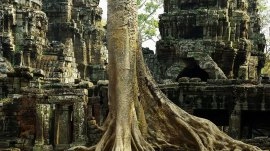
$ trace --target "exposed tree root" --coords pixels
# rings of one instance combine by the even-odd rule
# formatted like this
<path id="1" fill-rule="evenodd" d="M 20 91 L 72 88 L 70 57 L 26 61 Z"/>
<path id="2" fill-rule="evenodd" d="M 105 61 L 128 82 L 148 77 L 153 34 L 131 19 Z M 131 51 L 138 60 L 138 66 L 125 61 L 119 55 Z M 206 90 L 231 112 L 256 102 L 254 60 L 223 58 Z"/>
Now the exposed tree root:
<path id="1" fill-rule="evenodd" d="M 158 88 L 147 69 L 145 68 L 140 54 L 138 58 L 137 66 L 139 93 L 137 102 L 132 104 L 131 110 L 132 120 L 128 123 L 117 123 L 114 115 L 110 112 L 109 116 L 105 123 L 104 128 L 105 131 L 103 136 L 95 148 L 95 150 L 98 151 L 148 151 L 161 150 L 172 151 L 176 150 L 201 151 L 259 151 L 259 148 L 233 139 L 223 132 L 218 129 L 218 127 L 208 120 L 196 117 L 189 114 L 171 102 Z M 77 149 L 83 150 L 91 150 L 79 146 Z M 122 131 L 116 131 L 116 126 L 121 127 Z M 127 133 L 129 137 L 122 137 Z"/>
<path id="2" fill-rule="evenodd" d="M 233 139 L 223 132 L 219 130 L 217 126 L 212 123 L 211 121 L 194 116 L 189 114 L 177 106 L 173 103 L 158 89 L 157 85 L 151 76 L 148 70 L 144 67 L 144 63 L 142 58 L 142 54 L 140 52 L 137 64 L 138 76 L 140 82 L 139 85 L 140 98 L 144 111 L 146 114 L 146 120 L 148 124 L 148 130 L 149 134 L 148 139 L 151 144 L 155 145 L 155 148 L 163 149 L 166 148 L 173 148 L 177 150 L 196 150 L 205 151 L 224 150 L 255 151 L 260 150 L 259 148 Z"/>
<path id="3" fill-rule="evenodd" d="M 89 148 L 84 146 L 77 146 L 73 147 L 67 150 L 70 151 L 95 151 L 95 146 Z"/>
<path id="4" fill-rule="evenodd" d="M 259 148 L 234 140 L 220 130 L 211 122 L 207 120 L 193 116 L 181 109 L 170 101 L 160 90 L 145 65 L 143 60 L 142 53 L 138 47 L 137 15 L 136 0 L 108 0 L 108 23 L 107 30 L 109 57 L 108 71 L 109 77 L 109 114 L 103 127 L 104 133 L 98 144 L 94 147 L 89 149 L 97 151 L 149 151 L 162 150 L 171 151 L 175 150 L 200 151 L 214 151 L 218 150 L 229 151 L 235 150 L 248 151 L 256 151 L 260 150 Z M 88 150 L 87 148 L 79 147 L 72 150 Z"/>
<path id="5" fill-rule="evenodd" d="M 130 132 L 126 132 L 125 126 L 121 123 L 117 123 L 115 119 L 111 119 L 105 132 L 99 143 L 98 143 L 96 147 L 96 151 L 108 151 L 112 150 L 119 151 L 126 151 L 130 150 L 135 151 L 154 151 L 153 147 L 149 143 L 145 141 L 145 139 L 141 133 L 137 122 L 137 118 L 136 114 L 135 107 L 133 107 L 132 112 L 132 120 L 129 126 L 130 126 Z M 122 131 L 118 131 L 118 133 L 117 134 L 115 130 L 116 126 L 121 127 Z M 126 135 L 122 133 L 130 133 L 127 135 L 131 137 L 120 137 Z M 125 141 L 129 141 L 128 143 Z"/>

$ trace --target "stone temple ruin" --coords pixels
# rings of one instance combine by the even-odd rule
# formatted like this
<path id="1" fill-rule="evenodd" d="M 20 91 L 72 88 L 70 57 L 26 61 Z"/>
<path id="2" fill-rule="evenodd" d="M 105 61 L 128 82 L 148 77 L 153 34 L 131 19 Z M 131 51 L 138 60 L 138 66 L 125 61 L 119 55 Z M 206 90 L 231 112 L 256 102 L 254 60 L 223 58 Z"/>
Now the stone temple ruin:
<path id="1" fill-rule="evenodd" d="M 107 57 L 106 48 L 104 44 L 105 35 L 105 31 L 101 23 L 101 18 L 102 10 L 98 6 L 99 1 L 69 0 L 1 0 L 0 10 L 1 14 L 1 31 L 0 35 L 1 41 L 0 45 L 1 51 L 1 67 L 0 92 L 2 100 L 0 104 L 0 148 L 4 148 L 15 147 L 24 150 L 62 150 L 70 147 L 70 144 L 82 145 L 87 143 L 87 135 L 86 126 L 93 116 L 92 111 L 93 102 L 96 100 L 94 96 L 102 91 L 93 93 L 98 81 L 106 79 L 106 69 Z M 100 102 L 96 101 L 95 111 L 99 109 Z"/>
<path id="2" fill-rule="evenodd" d="M 0 0 L 0 7 L 0 145 L 0 150 L 13 150 L 9 148 L 18 148 L 22 150 L 64 150 L 75 145 L 90 145 L 96 143 L 100 137 L 101 133 L 95 126 L 102 124 L 108 111 L 107 102 L 107 87 L 108 83 L 106 74 L 107 56 L 105 32 L 101 20 L 102 9 L 98 7 L 99 0 Z M 157 49 L 155 55 L 150 49 L 143 49 L 145 60 L 164 93 L 173 101 L 190 113 L 209 119 L 234 138 L 242 139 L 265 148 L 270 147 L 263 138 L 267 138 L 270 134 L 270 122 L 266 120 L 270 113 L 270 90 L 269 79 L 260 75 L 260 71 L 264 64 L 265 58 L 263 52 L 265 44 L 264 36 L 260 32 L 260 20 L 258 13 L 256 0 L 164 0 L 164 14 L 160 15 L 159 27 L 162 39 L 156 43 Z"/>

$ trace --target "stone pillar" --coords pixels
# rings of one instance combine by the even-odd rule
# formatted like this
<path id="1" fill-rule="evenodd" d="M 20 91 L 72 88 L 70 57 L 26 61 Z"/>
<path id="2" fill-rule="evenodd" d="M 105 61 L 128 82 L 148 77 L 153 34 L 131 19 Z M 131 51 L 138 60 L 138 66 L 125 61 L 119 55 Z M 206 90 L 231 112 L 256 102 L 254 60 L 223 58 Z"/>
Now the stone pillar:
<path id="1" fill-rule="evenodd" d="M 212 36 L 211 34 L 212 39 L 216 41 L 217 39 L 217 35 L 218 37 L 217 33 L 218 34 L 217 32 L 218 28 L 218 21 L 214 21 L 212 25 Z"/>
<path id="2" fill-rule="evenodd" d="M 206 39 L 211 39 L 211 25 L 209 25 L 211 24 L 207 25 L 206 29 L 207 27 Z"/>
<path id="3" fill-rule="evenodd" d="M 243 99 L 242 103 L 242 107 L 241 105 L 242 110 L 248 110 L 248 93 L 247 95 L 248 91 L 247 93 L 246 89 L 242 90 L 245 91 L 241 93 L 243 93 L 243 98 L 242 101 Z"/>
<path id="4" fill-rule="evenodd" d="M 236 25 L 236 29 L 235 36 L 236 34 L 235 39 L 235 40 L 239 40 L 241 33 L 241 29 L 240 31 L 241 28 L 239 23 L 237 24 Z"/>
<path id="5" fill-rule="evenodd" d="M 36 107 L 36 133 L 35 146 L 33 147 L 33 151 L 48 150 L 52 149 L 52 147 L 50 144 L 50 140 L 49 142 L 50 136 L 50 131 L 49 133 L 50 127 L 51 113 L 51 109 L 49 104 L 37 104 Z"/>
<path id="6" fill-rule="evenodd" d="M 184 94 L 183 96 L 184 92 L 183 94 L 183 89 L 184 88 L 180 87 L 179 94 L 179 101 L 178 99 L 179 106 L 183 105 L 184 99 Z"/>
<path id="7" fill-rule="evenodd" d="M 231 25 L 230 39 L 231 41 L 235 41 L 236 37 L 236 24 L 235 23 Z"/>
<path id="8" fill-rule="evenodd" d="M 239 67 L 238 76 L 239 79 L 248 80 L 248 66 L 244 65 L 243 65 Z"/>
<path id="9" fill-rule="evenodd" d="M 262 88 L 262 94 L 261 92 L 262 97 L 261 108 L 262 111 L 265 111 L 266 110 L 265 106 L 266 100 L 265 102 L 266 96 L 265 95 L 266 91 L 265 93 L 265 87 Z M 260 94 L 259 92 L 258 94 Z"/>
<path id="10" fill-rule="evenodd" d="M 42 108 L 42 104 L 37 104 L 36 107 L 36 135 L 35 144 L 38 145 L 36 144 L 42 145 L 44 144 L 43 131 L 43 113 L 44 115 Z"/>
<path id="11" fill-rule="evenodd" d="M 102 123 L 100 123 L 101 117 L 101 110 L 100 97 L 98 96 L 93 97 L 91 98 L 93 110 L 92 109 L 93 115 L 95 118 L 97 123 L 100 124 Z"/>
<path id="12" fill-rule="evenodd" d="M 74 128 L 73 135 L 74 137 L 73 144 L 78 145 L 85 145 L 87 136 L 85 128 L 86 128 L 85 123 L 85 118 L 84 104 L 85 106 L 84 102 L 75 102 L 73 108 L 74 114 L 73 112 Z"/>
<path id="13" fill-rule="evenodd" d="M 102 90 L 102 104 L 101 115 L 100 124 L 102 125 L 106 119 L 109 108 L 108 110 L 109 106 L 108 108 L 108 91 L 104 88 L 100 89 Z"/>
<path id="14" fill-rule="evenodd" d="M 229 135 L 233 138 L 238 139 L 240 138 L 241 126 L 241 118 L 240 103 L 241 102 L 237 101 L 234 109 L 231 115 L 229 121 L 230 119 L 229 124 Z"/>
<path id="15" fill-rule="evenodd" d="M 30 52 L 29 51 L 25 51 L 24 53 L 23 51 L 24 65 L 26 66 L 30 66 L 31 62 L 29 61 L 31 60 L 30 56 Z"/>
<path id="16" fill-rule="evenodd" d="M 231 39 L 231 29 L 230 25 L 231 27 L 230 22 L 226 21 L 224 22 L 224 26 L 223 31 L 224 29 L 223 34 L 223 39 L 227 41 L 230 41 Z"/>
<path id="17" fill-rule="evenodd" d="M 216 98 L 217 99 L 216 93 L 214 91 L 212 96 L 213 102 L 211 104 L 211 108 L 213 109 L 217 109 L 218 107 L 217 102 Z"/>
<path id="18" fill-rule="evenodd" d="M 203 38 L 206 39 L 207 37 L 208 27 L 209 26 L 205 25 L 203 27 Z"/>
<path id="19" fill-rule="evenodd" d="M 14 82 L 13 80 L 14 84 L 13 82 L 13 88 L 14 92 L 12 93 L 20 93 L 21 85 L 21 81 L 20 77 L 14 77 Z M 12 91 L 13 90 L 9 91 L 12 92 Z"/>
<path id="20" fill-rule="evenodd" d="M 218 39 L 221 40 L 223 39 L 224 23 L 223 20 L 219 20 L 218 25 L 218 33 L 217 31 L 218 35 Z"/>

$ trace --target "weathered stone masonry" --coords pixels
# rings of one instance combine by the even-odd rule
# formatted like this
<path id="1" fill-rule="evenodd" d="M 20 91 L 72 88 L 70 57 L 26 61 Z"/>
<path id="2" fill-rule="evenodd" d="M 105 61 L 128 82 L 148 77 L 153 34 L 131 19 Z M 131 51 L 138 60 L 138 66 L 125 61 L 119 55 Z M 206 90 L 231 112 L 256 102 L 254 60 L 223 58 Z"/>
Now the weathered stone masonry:
<path id="1" fill-rule="evenodd" d="M 64 150 L 74 145 L 93 145 L 98 141 L 102 133 L 97 126 L 102 124 L 108 112 L 108 106 L 106 72 L 107 57 L 105 43 L 105 32 L 101 23 L 101 16 L 102 10 L 98 6 L 99 0 L 0 0 L 0 7 L 0 137 L 0 150 L 14 147 L 23 150 Z M 162 39 L 157 42 L 156 55 L 148 49 L 143 49 L 145 60 L 164 93 L 174 102 L 192 114 L 210 119 L 224 131 L 235 138 L 253 138 L 259 136 L 269 136 L 269 122 L 265 119 L 270 115 L 269 84 L 269 78 L 260 76 L 260 71 L 264 63 L 264 56 L 263 52 L 265 41 L 264 36 L 260 32 L 260 21 L 258 13 L 256 0 L 164 0 L 164 14 L 160 15 L 159 27 Z M 252 139 L 246 141 L 267 148 L 266 143 L 257 143 L 265 140 Z"/>
<path id="2" fill-rule="evenodd" d="M 158 61 L 159 68 L 151 73 L 159 72 L 160 87 L 167 96 L 177 104 L 189 112 L 196 115 L 209 119 L 234 138 L 253 138 L 259 136 L 269 136 L 269 128 L 270 123 L 263 120 L 270 115 L 269 101 L 268 100 L 269 78 L 260 76 L 260 71 L 264 64 L 265 58 L 263 53 L 265 44 L 265 40 L 264 35 L 260 33 L 260 19 L 258 15 L 258 1 L 236 0 L 223 0 L 219 1 L 215 0 L 165 0 L 164 5 L 164 13 L 160 15 L 159 29 L 162 37 L 157 43 L 156 57 Z M 150 61 L 149 67 L 153 66 Z"/>
<path id="3" fill-rule="evenodd" d="M 104 44 L 105 33 L 101 23 L 101 16 L 102 10 L 98 6 L 99 1 L 78 1 L 67 0 L 61 1 L 23 0 L 19 1 L 15 0 L 5 0 L 0 2 L 0 32 L 0 50 L 1 82 L 0 123 L 0 150 L 12 147 L 19 148 L 23 150 L 64 150 L 74 145 L 83 145 L 97 140 L 100 133 L 90 134 L 96 136 L 95 140 L 89 137 L 89 126 L 94 130 L 96 125 L 91 125 L 91 120 L 96 115 L 98 123 L 101 123 L 104 119 L 99 112 L 104 112 L 101 108 L 107 105 L 100 105 L 100 99 L 93 101 L 93 98 L 99 98 L 99 93 L 92 83 L 101 80 L 106 79 L 106 48 Z M 96 112 L 96 106 L 101 106 Z M 93 93 L 94 89 L 97 93 Z"/>
<path id="4" fill-rule="evenodd" d="M 260 32 L 260 25 L 257 10 L 257 1 L 249 2 L 245 0 L 225 0 L 219 1 L 213 0 L 199 1 L 195 0 L 189 1 L 185 1 L 167 0 L 164 5 L 165 13 L 160 16 L 160 20 L 159 27 L 162 38 L 157 44 L 157 57 L 161 65 L 162 79 L 172 78 L 176 79 L 179 73 L 185 68 L 191 68 L 196 65 L 207 73 L 210 79 L 238 79 L 257 79 L 263 66 L 264 58 L 263 52 L 265 43 L 264 36 Z M 179 75 L 180 77 L 185 75 Z"/>

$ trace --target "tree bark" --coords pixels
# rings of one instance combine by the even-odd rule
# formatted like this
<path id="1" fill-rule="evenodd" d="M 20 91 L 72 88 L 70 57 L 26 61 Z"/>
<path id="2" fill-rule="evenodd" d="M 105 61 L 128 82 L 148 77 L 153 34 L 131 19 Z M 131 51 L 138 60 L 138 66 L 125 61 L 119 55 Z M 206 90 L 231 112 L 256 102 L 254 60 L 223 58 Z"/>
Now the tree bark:
<path id="1" fill-rule="evenodd" d="M 235 150 L 256 151 L 261 149 L 254 146 L 249 145 L 233 139 L 221 131 L 211 122 L 205 119 L 199 118 L 189 114 L 174 104 L 159 90 L 158 86 L 153 79 L 143 60 L 142 53 L 139 47 L 138 36 L 136 0 L 108 0 L 108 39 L 109 61 L 108 73 L 109 77 L 109 114 L 102 128 L 105 132 L 97 145 L 91 148 L 79 147 L 72 148 L 71 150 L 85 150 L 108 151 L 145 151 L 164 150 L 168 151 L 173 150 L 195 150 L 193 151 Z"/>

